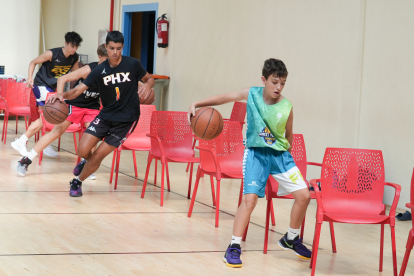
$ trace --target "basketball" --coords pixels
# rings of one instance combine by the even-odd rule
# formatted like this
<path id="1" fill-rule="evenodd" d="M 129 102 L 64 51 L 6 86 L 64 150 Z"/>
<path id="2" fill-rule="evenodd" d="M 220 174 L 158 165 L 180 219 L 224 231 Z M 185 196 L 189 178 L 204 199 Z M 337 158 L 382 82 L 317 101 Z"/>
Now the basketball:
<path id="1" fill-rule="evenodd" d="M 191 128 L 194 134 L 199 138 L 205 140 L 210 140 L 216 138 L 221 132 L 223 128 L 223 119 L 221 114 L 215 109 L 211 107 L 202 107 L 195 112 L 195 116 L 191 116 Z"/>
<path id="2" fill-rule="evenodd" d="M 46 121 L 52 124 L 59 124 L 63 122 L 67 119 L 69 113 L 69 109 L 67 105 L 68 104 L 63 103 L 58 100 L 57 100 L 53 103 L 47 103 L 44 108 L 43 110 L 43 114 Z"/>
<path id="3" fill-rule="evenodd" d="M 154 89 L 151 89 L 151 91 L 147 97 L 145 98 L 140 98 L 140 104 L 147 105 L 148 105 L 152 104 L 155 100 L 155 96 Z"/>

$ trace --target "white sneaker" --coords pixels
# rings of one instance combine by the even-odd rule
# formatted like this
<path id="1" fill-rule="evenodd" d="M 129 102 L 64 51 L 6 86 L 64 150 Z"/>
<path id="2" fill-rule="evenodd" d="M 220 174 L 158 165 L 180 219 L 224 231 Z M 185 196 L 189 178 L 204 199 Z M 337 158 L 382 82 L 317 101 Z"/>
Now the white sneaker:
<path id="1" fill-rule="evenodd" d="M 96 175 L 92 174 L 86 179 L 92 180 L 96 180 Z"/>
<path id="2" fill-rule="evenodd" d="M 49 145 L 43 150 L 43 154 L 44 154 L 49 157 L 57 157 L 59 155 L 58 152 L 54 151 L 54 149 Z"/>
<path id="3" fill-rule="evenodd" d="M 20 138 L 15 138 L 15 141 L 11 143 L 12 148 L 19 152 L 23 157 L 27 156 L 28 154 L 27 148 L 26 147 L 26 143 L 22 143 L 19 139 Z"/>

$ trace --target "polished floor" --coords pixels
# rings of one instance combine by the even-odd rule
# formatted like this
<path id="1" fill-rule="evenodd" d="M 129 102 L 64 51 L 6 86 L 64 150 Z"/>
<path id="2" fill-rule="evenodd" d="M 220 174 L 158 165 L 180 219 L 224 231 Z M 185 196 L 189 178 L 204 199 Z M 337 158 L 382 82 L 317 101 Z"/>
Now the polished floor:
<path id="1" fill-rule="evenodd" d="M 144 200 L 140 197 L 146 165 L 147 152 L 137 152 L 138 180 L 134 177 L 132 155 L 129 151 L 122 152 L 118 189 L 114 190 L 109 180 L 112 155 L 108 156 L 96 173 L 97 180 L 86 180 L 83 185 L 84 196 L 79 198 L 69 198 L 68 190 L 76 157 L 71 134 L 63 135 L 59 158 L 44 157 L 42 165 L 38 165 L 38 158 L 29 168 L 26 177 L 19 177 L 16 172 L 17 161 L 22 157 L 9 146 L 16 136 L 10 121 L 7 144 L 0 145 L 0 275 L 255 275 L 310 275 L 309 262 L 297 258 L 293 253 L 282 251 L 276 243 L 287 230 L 290 209 L 293 202 L 289 200 L 275 200 L 274 205 L 277 225 L 271 227 L 268 255 L 263 254 L 265 215 L 265 200 L 260 200 L 252 216 L 247 241 L 242 243 L 243 255 L 243 267 L 238 269 L 226 267 L 222 260 L 223 254 L 231 238 L 233 220 L 237 205 L 240 181 L 222 180 L 219 229 L 214 227 L 214 215 L 208 178 L 201 181 L 192 218 L 187 217 L 190 200 L 186 197 L 189 174 L 185 172 L 186 164 L 170 164 L 171 192 L 165 191 L 164 206 L 160 208 L 160 172 L 158 176 L 157 186 L 149 185 Z M 384 269 L 382 273 L 378 271 L 380 225 L 353 225 L 335 224 L 338 253 L 332 254 L 328 224 L 323 224 L 320 246 L 315 275 L 392 275 L 391 243 L 389 226 L 385 228 Z M 411 222 L 397 222 L 396 231 L 398 269 L 399 271 Z M 313 239 L 316 204 L 313 200 L 308 208 L 304 242 L 310 247 Z M 414 275 L 414 256 L 408 264 L 406 275 Z M 18 137 L 23 133 L 23 124 L 20 120 Z M 152 184 L 154 169 L 152 166 L 149 180 Z M 32 148 L 34 140 L 30 139 L 28 149 Z"/>

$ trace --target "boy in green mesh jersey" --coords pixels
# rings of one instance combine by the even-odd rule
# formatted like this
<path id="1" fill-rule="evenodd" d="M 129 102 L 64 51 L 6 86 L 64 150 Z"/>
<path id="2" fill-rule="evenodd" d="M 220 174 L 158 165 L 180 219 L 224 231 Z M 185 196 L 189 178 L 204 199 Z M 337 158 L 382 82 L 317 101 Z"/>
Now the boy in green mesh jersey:
<path id="1" fill-rule="evenodd" d="M 188 120 L 191 125 L 190 117 L 195 115 L 195 109 L 201 107 L 219 105 L 231 102 L 243 100 L 247 100 L 247 120 L 246 147 L 243 160 L 244 194 L 242 202 L 237 211 L 234 222 L 232 239 L 223 259 L 227 266 L 234 267 L 242 267 L 242 262 L 240 258 L 241 252 L 240 243 L 251 214 L 255 207 L 258 199 L 265 197 L 265 188 L 267 180 L 270 175 L 279 183 L 278 196 L 291 194 L 295 200 L 290 214 L 290 226 L 288 232 L 279 240 L 278 245 L 285 250 L 292 250 L 299 258 L 310 260 L 312 252 L 306 248 L 299 236 L 300 228 L 311 198 L 308 188 L 290 153 L 293 136 L 293 116 L 292 105 L 281 93 L 284 87 L 288 73 L 284 63 L 280 60 L 274 59 L 269 59 L 264 62 L 261 80 L 265 87 L 256 87 L 246 88 L 236 92 L 213 96 L 203 100 L 192 103 L 188 112 Z"/>

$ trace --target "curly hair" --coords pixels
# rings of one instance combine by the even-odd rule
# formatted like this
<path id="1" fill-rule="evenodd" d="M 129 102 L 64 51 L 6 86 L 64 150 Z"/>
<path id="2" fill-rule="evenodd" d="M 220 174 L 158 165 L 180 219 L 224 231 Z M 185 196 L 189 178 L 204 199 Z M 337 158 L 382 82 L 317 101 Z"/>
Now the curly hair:
<path id="1" fill-rule="evenodd" d="M 287 78 L 288 74 L 287 68 L 283 62 L 283 61 L 277 59 L 271 58 L 265 61 L 263 66 L 262 73 L 262 75 L 265 77 L 266 81 L 270 75 L 281 78 Z"/>
<path id="2" fill-rule="evenodd" d="M 79 47 L 81 43 L 83 40 L 81 36 L 78 33 L 74 32 L 67 32 L 65 35 L 65 39 L 66 43 L 74 45 Z"/>

